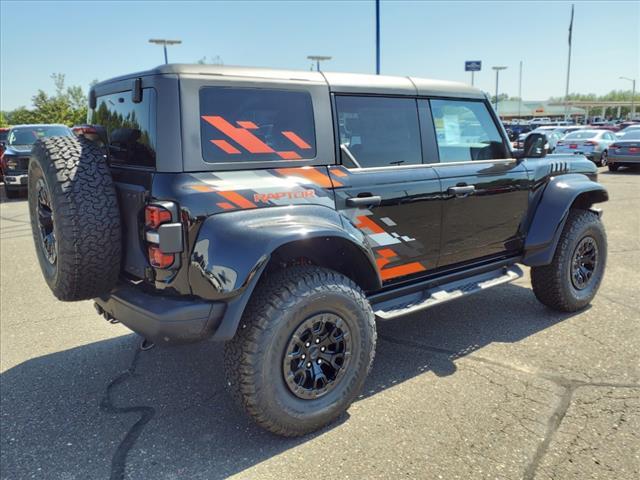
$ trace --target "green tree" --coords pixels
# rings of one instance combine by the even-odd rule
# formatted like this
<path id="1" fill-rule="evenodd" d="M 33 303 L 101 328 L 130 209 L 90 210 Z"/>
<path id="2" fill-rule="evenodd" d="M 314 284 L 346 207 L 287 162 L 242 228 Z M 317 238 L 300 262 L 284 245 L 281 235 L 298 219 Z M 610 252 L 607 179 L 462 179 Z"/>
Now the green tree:
<path id="1" fill-rule="evenodd" d="M 80 86 L 65 87 L 65 74 L 55 73 L 50 76 L 55 86 L 55 95 L 49 95 L 41 89 L 31 98 L 34 109 L 30 110 L 23 106 L 6 113 L 6 121 L 12 125 L 31 123 L 62 123 L 70 126 L 85 122 L 87 115 L 87 98 Z"/>

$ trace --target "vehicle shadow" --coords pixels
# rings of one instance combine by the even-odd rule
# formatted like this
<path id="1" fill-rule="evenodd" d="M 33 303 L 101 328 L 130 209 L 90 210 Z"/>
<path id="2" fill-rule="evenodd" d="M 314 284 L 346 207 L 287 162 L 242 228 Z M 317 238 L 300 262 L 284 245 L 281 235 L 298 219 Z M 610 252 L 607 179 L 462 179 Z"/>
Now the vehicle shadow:
<path id="1" fill-rule="evenodd" d="M 225 390 L 220 344 L 205 343 L 145 351 L 138 350 L 139 336 L 126 335 L 32 359 L 9 369 L 0 376 L 2 407 L 2 478 L 29 478 L 33 475 L 49 479 L 94 478 L 224 478 L 311 440 L 348 421 L 348 414 L 335 424 L 315 434 L 296 439 L 283 439 L 262 431 L 236 410 Z M 570 317 L 552 312 L 539 305 L 529 289 L 512 284 L 478 294 L 467 299 L 438 306 L 421 314 L 378 325 L 379 341 L 375 364 L 361 397 L 369 397 L 417 376 L 432 372 L 434 385 L 441 377 L 455 374 L 457 360 L 495 342 L 516 343 Z"/>

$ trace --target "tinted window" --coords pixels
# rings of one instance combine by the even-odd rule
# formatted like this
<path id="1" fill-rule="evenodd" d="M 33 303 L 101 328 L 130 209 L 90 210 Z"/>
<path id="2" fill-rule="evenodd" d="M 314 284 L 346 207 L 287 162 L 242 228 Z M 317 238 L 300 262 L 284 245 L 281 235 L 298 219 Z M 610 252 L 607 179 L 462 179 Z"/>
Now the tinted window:
<path id="1" fill-rule="evenodd" d="M 316 156 L 315 131 L 311 96 L 307 92 L 263 89 L 216 87 L 207 87 L 200 90 L 200 103 L 202 152 L 204 160 L 208 162 L 259 161 L 312 159 Z"/>
<path id="2" fill-rule="evenodd" d="M 481 102 L 452 100 L 431 100 L 431 106 L 441 162 L 456 162 L 508 158 L 506 149 L 501 136 L 485 104 Z"/>
<path id="3" fill-rule="evenodd" d="M 11 130 L 8 137 L 8 144 L 12 146 L 19 145 L 31 145 L 41 138 L 56 136 L 72 136 L 72 133 L 70 129 L 64 126 L 37 126 L 13 128 Z"/>
<path id="4" fill-rule="evenodd" d="M 640 129 L 636 129 L 638 130 L 634 130 L 627 133 L 622 137 L 622 139 L 627 140 L 633 140 L 640 139 Z"/>
<path id="5" fill-rule="evenodd" d="M 104 143 L 108 146 L 110 163 L 151 167 L 155 166 L 155 153 L 156 139 L 155 118 L 156 94 L 154 89 L 148 88 L 143 89 L 142 102 L 133 104 L 130 91 L 106 95 L 98 97 L 96 109 L 90 113 L 90 123 L 104 128 Z"/>
<path id="6" fill-rule="evenodd" d="M 336 100 L 342 161 L 347 167 L 377 167 L 384 166 L 417 164 L 422 163 L 417 106 L 415 99 L 372 97 L 359 97 L 337 96 Z"/>
<path id="7" fill-rule="evenodd" d="M 589 139 L 594 137 L 597 136 L 598 132 L 594 131 L 577 131 L 579 132 L 575 132 L 568 134 L 565 138 L 566 140 L 570 140 Z"/>

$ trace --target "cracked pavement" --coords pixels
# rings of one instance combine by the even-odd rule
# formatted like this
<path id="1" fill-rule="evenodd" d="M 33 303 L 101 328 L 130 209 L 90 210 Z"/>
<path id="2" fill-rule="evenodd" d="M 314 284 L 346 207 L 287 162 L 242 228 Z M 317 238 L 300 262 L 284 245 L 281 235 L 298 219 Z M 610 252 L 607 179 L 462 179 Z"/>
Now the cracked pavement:
<path id="1" fill-rule="evenodd" d="M 534 299 L 528 278 L 398 320 L 378 324 L 379 344 L 374 367 L 363 393 L 340 422 L 302 439 L 280 439 L 260 430 L 234 408 L 225 389 L 220 345 L 205 343 L 168 349 L 138 350 L 140 339 L 121 325 L 110 325 L 95 314 L 91 302 L 63 303 L 55 301 L 42 279 L 33 249 L 25 200 L 3 201 L 0 207 L 0 394 L 0 479 L 177 479 L 254 478 L 283 480 L 321 475 L 326 478 L 525 479 L 640 479 L 640 208 L 640 172 L 623 170 L 613 174 L 601 170 L 600 180 L 609 188 L 611 200 L 602 206 L 610 247 L 605 281 L 590 309 L 567 316 L 547 310 Z"/>

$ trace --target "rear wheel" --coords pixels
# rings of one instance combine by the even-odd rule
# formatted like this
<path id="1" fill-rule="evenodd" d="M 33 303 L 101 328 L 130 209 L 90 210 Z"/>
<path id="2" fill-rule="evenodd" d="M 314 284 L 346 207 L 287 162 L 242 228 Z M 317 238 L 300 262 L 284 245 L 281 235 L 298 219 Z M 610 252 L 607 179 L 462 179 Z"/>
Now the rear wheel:
<path id="1" fill-rule="evenodd" d="M 45 280 L 56 297 L 61 300 L 70 301 L 89 299 L 108 292 L 116 283 L 120 268 L 121 242 L 120 219 L 116 194 L 104 153 L 98 146 L 88 140 L 69 137 L 51 137 L 37 141 L 34 146 L 29 167 L 28 198 L 32 231 L 38 258 Z"/>
<path id="2" fill-rule="evenodd" d="M 600 218 L 594 212 L 583 210 L 572 210 L 569 215 L 559 241 L 551 265 L 531 268 L 531 278 L 534 293 L 540 302 L 555 310 L 566 312 L 573 312 L 581 309 L 588 305 L 597 292 L 603 277 L 606 263 L 607 249 L 606 235 Z"/>
<path id="3" fill-rule="evenodd" d="M 608 164 L 608 170 L 614 172 L 618 170 L 620 166 L 619 165 L 614 163 L 615 164 Z"/>
<path id="4" fill-rule="evenodd" d="M 258 287 L 245 311 L 241 325 L 235 337 L 225 345 L 225 367 L 228 384 L 235 399 L 260 426 L 276 434 L 287 436 L 299 436 L 316 430 L 328 424 L 345 411 L 360 392 L 372 363 L 375 350 L 376 332 L 373 312 L 363 292 L 350 280 L 337 272 L 317 267 L 305 266 L 286 269 L 266 278 Z"/>
<path id="5" fill-rule="evenodd" d="M 608 165 L 608 153 L 606 150 L 601 153 L 600 161 L 599 162 L 599 166 L 603 167 Z"/>

